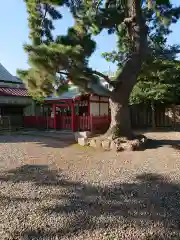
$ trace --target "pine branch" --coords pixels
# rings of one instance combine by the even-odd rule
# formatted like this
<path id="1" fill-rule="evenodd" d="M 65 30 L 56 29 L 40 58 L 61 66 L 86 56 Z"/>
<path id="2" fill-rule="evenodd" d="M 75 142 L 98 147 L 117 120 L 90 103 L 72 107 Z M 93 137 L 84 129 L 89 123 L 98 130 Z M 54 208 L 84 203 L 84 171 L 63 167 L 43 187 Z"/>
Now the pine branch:
<path id="1" fill-rule="evenodd" d="M 128 0 L 128 13 L 129 17 L 133 18 L 133 22 L 131 22 L 128 30 L 131 37 L 132 46 L 131 51 L 131 53 L 128 59 L 123 67 L 121 72 L 118 74 L 116 79 L 117 83 L 116 87 L 118 88 L 119 84 L 128 84 L 128 85 L 133 87 L 136 80 L 137 76 L 141 69 L 142 64 L 144 60 L 147 55 L 148 46 L 147 43 L 147 38 L 148 28 L 145 23 L 145 20 L 143 19 L 142 12 L 140 4 L 140 1 L 134 1 L 135 6 L 132 6 L 132 1 Z M 133 78 L 129 79 L 129 71 L 131 71 L 131 75 L 132 77 Z"/>
<path id="2" fill-rule="evenodd" d="M 41 25 L 42 25 L 46 17 L 48 9 L 48 5 L 46 3 L 45 5 L 45 9 L 44 16 L 43 16 Z"/>
<path id="3" fill-rule="evenodd" d="M 177 53 L 176 48 L 172 49 L 169 53 L 163 50 L 166 42 L 165 38 L 169 33 L 169 25 L 163 26 L 161 18 L 165 17 L 171 20 L 174 24 L 180 15 L 180 9 L 175 9 L 170 5 L 165 3 L 169 0 L 148 0 L 149 6 L 145 1 L 137 0 L 89 0 L 85 1 L 79 0 L 25 0 L 29 16 L 30 38 L 32 45 L 26 45 L 25 49 L 29 56 L 29 63 L 32 69 L 27 72 L 21 72 L 26 81 L 33 86 L 34 91 L 49 94 L 53 90 L 55 82 L 60 84 L 67 79 L 71 79 L 74 84 L 86 88 L 90 86 L 88 90 L 103 95 L 110 96 L 123 85 L 129 89 L 134 85 L 146 58 L 147 54 L 151 53 L 150 57 L 155 56 L 155 61 L 161 57 L 170 58 L 173 53 Z M 118 39 L 117 44 L 118 54 L 113 53 L 109 55 L 106 53 L 106 59 L 113 60 L 117 65 L 121 71 L 114 81 L 108 76 L 89 67 L 89 58 L 95 50 L 96 45 L 92 38 L 92 33 L 100 33 L 103 29 L 107 29 L 109 34 L 117 34 Z M 68 6 L 73 14 L 75 22 L 74 26 L 67 31 L 67 35 L 55 37 L 56 41 L 53 40 L 54 21 L 62 17 L 59 11 L 55 6 L 59 7 L 63 5 Z M 113 90 L 106 89 L 101 82 L 103 80 L 113 87 Z M 148 33 L 151 44 L 148 53 L 147 44 L 147 37 Z M 163 53 L 156 51 L 156 46 Z M 156 70 L 156 63 L 152 67 Z M 146 25 L 149 26 L 148 32 Z M 153 45 L 155 49 L 152 51 Z M 144 74 L 147 79 L 147 74 Z"/>

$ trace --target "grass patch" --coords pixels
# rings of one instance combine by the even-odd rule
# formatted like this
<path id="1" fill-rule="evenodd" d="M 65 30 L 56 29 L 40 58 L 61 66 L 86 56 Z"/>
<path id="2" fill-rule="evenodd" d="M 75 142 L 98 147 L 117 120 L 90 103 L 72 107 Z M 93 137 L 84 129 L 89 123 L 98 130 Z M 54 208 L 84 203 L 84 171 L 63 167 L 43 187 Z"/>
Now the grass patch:
<path id="1" fill-rule="evenodd" d="M 95 149 L 90 146 L 81 146 L 80 144 L 76 143 L 72 144 L 71 146 L 75 148 L 87 150 L 90 150 Z"/>

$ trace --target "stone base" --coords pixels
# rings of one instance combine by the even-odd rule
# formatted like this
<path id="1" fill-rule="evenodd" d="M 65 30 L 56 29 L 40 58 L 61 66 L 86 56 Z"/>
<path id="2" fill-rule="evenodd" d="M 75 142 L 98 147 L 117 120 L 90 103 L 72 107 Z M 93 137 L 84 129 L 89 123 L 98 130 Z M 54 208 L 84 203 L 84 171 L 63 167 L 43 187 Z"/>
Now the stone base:
<path id="1" fill-rule="evenodd" d="M 118 138 L 114 140 L 110 139 L 96 138 L 92 138 L 87 140 L 88 142 L 87 144 L 92 147 L 102 149 L 107 151 L 111 150 L 118 151 L 123 151 L 125 150 L 130 151 L 134 151 L 139 150 L 145 147 L 146 141 L 147 143 L 147 139 L 145 136 L 141 135 L 138 135 L 134 137 L 133 140 L 129 140 L 125 138 L 121 137 Z"/>
<path id="2" fill-rule="evenodd" d="M 78 139 L 81 138 L 86 138 L 90 137 L 91 133 L 90 131 L 86 131 L 82 132 L 76 132 L 74 133 L 75 139 L 78 143 Z"/>
<path id="3" fill-rule="evenodd" d="M 78 138 L 78 144 L 82 146 L 88 146 L 89 145 L 88 140 L 89 139 L 85 138 L 81 137 L 82 138 Z"/>

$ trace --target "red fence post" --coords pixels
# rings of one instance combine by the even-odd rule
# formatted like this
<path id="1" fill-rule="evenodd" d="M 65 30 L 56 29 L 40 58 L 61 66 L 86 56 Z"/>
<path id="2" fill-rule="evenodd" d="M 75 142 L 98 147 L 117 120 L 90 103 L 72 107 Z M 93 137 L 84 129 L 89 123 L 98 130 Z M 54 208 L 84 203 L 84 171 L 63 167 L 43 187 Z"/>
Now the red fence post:
<path id="1" fill-rule="evenodd" d="M 36 120 L 35 127 L 34 125 L 35 129 L 37 127 L 38 128 L 39 127 L 38 124 L 38 116 L 35 116 Z"/>
<path id="2" fill-rule="evenodd" d="M 76 123 L 75 110 L 74 102 L 72 102 L 71 107 L 71 116 L 72 124 L 71 122 L 72 126 L 70 127 L 72 127 L 72 131 L 75 132 L 76 130 Z"/>
<path id="3" fill-rule="evenodd" d="M 54 127 L 53 125 L 54 129 L 56 129 L 56 104 L 53 104 L 53 108 L 54 120 L 54 125 L 53 123 Z"/>
<path id="4" fill-rule="evenodd" d="M 88 116 L 92 115 L 91 114 L 90 104 L 91 104 L 90 100 L 90 96 L 89 95 L 88 104 Z"/>
<path id="5" fill-rule="evenodd" d="M 90 131 L 93 132 L 93 117 L 94 116 L 90 115 Z"/>

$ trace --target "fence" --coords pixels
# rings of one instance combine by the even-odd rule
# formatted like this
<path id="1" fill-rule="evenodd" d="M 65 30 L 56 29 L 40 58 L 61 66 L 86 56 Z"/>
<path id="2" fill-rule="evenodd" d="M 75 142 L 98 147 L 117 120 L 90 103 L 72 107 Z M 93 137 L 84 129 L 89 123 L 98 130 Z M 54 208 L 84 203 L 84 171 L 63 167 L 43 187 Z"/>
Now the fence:
<path id="1" fill-rule="evenodd" d="M 56 127 L 54 128 L 59 129 L 65 129 L 70 130 L 72 127 L 72 120 L 71 116 L 56 116 Z"/>
<path id="2" fill-rule="evenodd" d="M 103 132 L 107 131 L 110 124 L 110 116 L 91 116 L 91 131 L 94 132 Z"/>
<path id="3" fill-rule="evenodd" d="M 155 110 L 154 114 L 155 118 L 154 120 L 157 128 L 162 127 L 166 127 L 179 128 L 180 126 L 180 106 L 176 105 L 169 106 L 161 105 L 157 105 L 156 107 L 155 105 Z M 131 119 L 132 127 L 135 128 L 145 128 L 152 127 L 152 110 L 150 106 L 148 105 L 134 105 L 130 106 Z"/>
<path id="4" fill-rule="evenodd" d="M 12 114 L 10 115 L 6 115 L 8 116 L 1 115 L 0 118 L 0 131 L 15 131 L 21 129 L 23 126 L 23 116 L 20 114 Z"/>
<path id="5" fill-rule="evenodd" d="M 24 126 L 27 127 L 42 128 L 46 129 L 50 128 L 63 129 L 67 129 L 72 130 L 72 120 L 71 116 L 56 116 L 56 121 L 55 123 L 54 118 L 41 116 L 25 116 L 24 119 Z M 155 114 L 154 112 L 155 119 L 155 123 L 156 127 L 171 127 L 176 128 L 180 127 L 180 106 L 168 106 L 160 105 L 155 107 Z M 108 129 L 110 122 L 110 116 L 75 116 L 75 131 L 82 131 L 87 130 L 95 132 L 105 131 Z M 147 128 L 152 127 L 152 111 L 150 106 L 146 105 L 132 105 L 130 107 L 131 123 L 133 128 L 136 129 Z"/>
<path id="6" fill-rule="evenodd" d="M 72 128 L 72 120 L 71 116 L 56 116 L 56 121 L 55 123 L 54 118 L 42 116 L 25 116 L 24 119 L 24 126 L 28 128 L 39 128 L 46 129 L 50 128 L 71 130 Z M 95 132 L 101 131 L 105 131 L 108 127 L 110 122 L 110 118 L 107 116 L 76 116 L 75 119 L 75 130 L 78 131 L 82 131 L 87 130 Z"/>
<path id="7" fill-rule="evenodd" d="M 24 126 L 27 127 L 32 128 L 30 127 L 35 128 L 47 128 L 48 124 L 48 118 L 43 116 L 27 116 L 29 117 L 24 117 Z"/>
<path id="8" fill-rule="evenodd" d="M 11 131 L 11 121 L 9 116 L 1 116 L 0 119 L 0 131 Z"/>
<path id="9" fill-rule="evenodd" d="M 76 124 L 75 126 L 76 130 L 80 131 L 87 130 L 91 130 L 91 121 L 90 116 L 76 116 Z"/>

